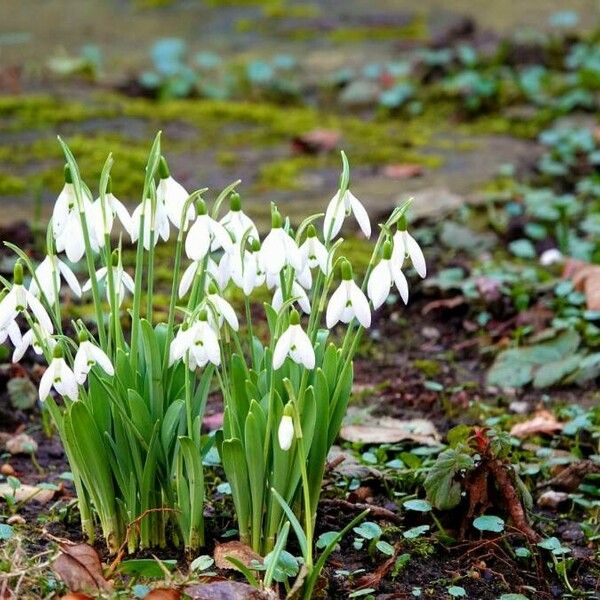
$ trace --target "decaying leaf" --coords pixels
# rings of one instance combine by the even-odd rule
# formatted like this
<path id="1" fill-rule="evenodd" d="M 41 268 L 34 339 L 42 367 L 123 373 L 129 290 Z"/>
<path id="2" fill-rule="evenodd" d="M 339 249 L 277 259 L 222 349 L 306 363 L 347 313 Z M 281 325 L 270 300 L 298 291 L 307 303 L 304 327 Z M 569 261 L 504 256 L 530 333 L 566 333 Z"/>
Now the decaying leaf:
<path id="1" fill-rule="evenodd" d="M 523 438 L 533 435 L 542 434 L 551 435 L 563 429 L 563 423 L 559 422 L 553 414 L 546 410 L 541 410 L 535 414 L 532 418 L 520 423 L 515 424 L 512 428 L 510 432 L 512 436 Z"/>
<path id="2" fill-rule="evenodd" d="M 53 569 L 56 574 L 72 592 L 107 590 L 111 589 L 111 583 L 104 578 L 101 561 L 95 549 L 87 544 L 66 545 L 61 546 L 61 553 L 54 562 Z"/>
<path id="3" fill-rule="evenodd" d="M 563 278 L 571 280 L 576 289 L 583 292 L 586 297 L 586 305 L 589 310 L 600 310 L 600 266 L 591 264 L 575 259 L 569 259 L 565 261 L 563 272 Z"/>
<path id="4" fill-rule="evenodd" d="M 7 440 L 5 444 L 6 449 L 11 455 L 24 454 L 32 454 L 37 452 L 38 446 L 36 441 L 30 436 L 24 433 L 20 433 Z"/>
<path id="5" fill-rule="evenodd" d="M 34 407 L 38 398 L 38 390 L 28 377 L 14 377 L 8 381 L 6 388 L 10 399 L 11 404 L 14 408 L 22 410 L 27 410 Z"/>
<path id="6" fill-rule="evenodd" d="M 391 164 L 383 167 L 382 172 L 385 177 L 393 179 L 407 179 L 423 175 L 424 169 L 422 165 L 415 163 L 401 163 L 399 164 Z"/>
<path id="7" fill-rule="evenodd" d="M 222 569 L 229 569 L 238 570 L 236 566 L 226 558 L 230 557 L 238 561 L 247 567 L 252 568 L 254 562 L 262 563 L 262 559 L 260 555 L 255 552 L 248 546 L 239 541 L 234 541 L 222 544 L 217 544 L 214 551 L 215 567 Z"/>
<path id="8" fill-rule="evenodd" d="M 344 440 L 352 442 L 370 444 L 393 443 L 405 440 L 409 440 L 426 445 L 438 445 L 440 438 L 439 434 L 431 421 L 424 419 L 401 420 L 388 417 L 378 419 L 366 418 L 361 425 L 347 425 L 342 428 L 340 436 Z"/>
<path id="9" fill-rule="evenodd" d="M 258 590 L 247 584 L 230 581 L 222 581 L 218 582 L 200 585 L 195 585 L 185 588 L 184 593 L 192 600 L 274 600 L 278 597 L 272 592 Z"/>
<path id="10" fill-rule="evenodd" d="M 181 591 L 174 589 L 160 588 L 156 588 L 148 593 L 145 597 L 146 600 L 180 600 L 181 596 Z"/>
<path id="11" fill-rule="evenodd" d="M 55 490 L 51 489 L 43 488 L 25 484 L 21 484 L 20 487 L 15 490 L 7 483 L 2 483 L 0 486 L 0 498 L 12 497 L 17 502 L 21 502 L 25 503 L 32 502 L 36 502 L 40 504 L 45 504 L 53 498 L 55 494 Z"/>

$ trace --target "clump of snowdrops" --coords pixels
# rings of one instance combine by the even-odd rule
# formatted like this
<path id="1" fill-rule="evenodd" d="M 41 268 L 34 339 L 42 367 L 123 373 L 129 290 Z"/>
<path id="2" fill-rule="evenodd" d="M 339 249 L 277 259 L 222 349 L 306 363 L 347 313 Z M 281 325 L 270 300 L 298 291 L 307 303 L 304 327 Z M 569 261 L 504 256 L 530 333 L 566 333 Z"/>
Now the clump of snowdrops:
<path id="1" fill-rule="evenodd" d="M 0 303 L 0 335 L 15 345 L 13 361 L 21 360 L 29 346 L 49 363 L 39 385 L 39 399 L 52 416 L 64 444 L 73 473 L 84 531 L 92 539 L 96 522 L 113 552 L 126 541 L 129 550 L 175 542 L 194 548 L 204 544 L 203 508 L 204 490 L 202 460 L 215 441 L 232 492 L 241 540 L 263 555 L 282 550 L 291 523 L 300 543 L 308 587 L 322 565 L 313 561 L 314 524 L 327 455 L 339 431 L 351 393 L 354 355 L 364 330 L 370 326 L 372 311 L 382 306 L 395 285 L 403 301 L 408 302 L 408 283 L 402 270 L 408 259 L 423 278 L 426 270 L 423 253 L 405 225 L 408 203 L 395 209 L 380 229 L 363 284 L 358 285 L 350 262 L 340 254 L 343 222 L 352 214 L 366 237 L 372 236 L 368 212 L 349 189 L 349 167 L 344 153 L 340 186 L 323 214 L 310 215 L 294 230 L 273 204 L 270 231 L 262 240 L 252 219 L 244 213 L 235 183 L 221 192 L 209 212 L 202 189 L 189 194 L 170 174 L 157 136 L 150 152 L 140 204 L 131 215 L 111 191 L 111 155 L 103 166 L 97 198 L 81 179 L 76 160 L 61 140 L 66 159 L 65 184 L 57 199 L 48 229 L 46 258 L 36 267 L 18 247 L 7 243 L 19 255 L 12 284 L 4 280 L 5 294 Z M 170 300 L 166 320 L 156 320 L 154 281 L 156 244 L 175 238 Z M 224 401 L 224 424 L 215 437 L 201 436 L 201 417 L 213 382 L 219 385 Z M 66 323 L 60 310 L 63 279 L 75 297 L 91 294 L 95 319 Z M 272 292 L 272 300 L 263 306 L 269 335 L 260 339 L 251 307 L 252 294 L 264 285 Z M 242 290 L 244 305 L 240 315 L 228 299 L 233 288 Z M 124 265 L 123 244 L 136 243 L 135 264 Z M 73 268 L 83 262 L 87 280 L 82 286 Z M 341 323 L 345 325 L 343 337 L 329 335 Z M 114 228 L 118 219 L 123 233 L 117 239 Z"/>

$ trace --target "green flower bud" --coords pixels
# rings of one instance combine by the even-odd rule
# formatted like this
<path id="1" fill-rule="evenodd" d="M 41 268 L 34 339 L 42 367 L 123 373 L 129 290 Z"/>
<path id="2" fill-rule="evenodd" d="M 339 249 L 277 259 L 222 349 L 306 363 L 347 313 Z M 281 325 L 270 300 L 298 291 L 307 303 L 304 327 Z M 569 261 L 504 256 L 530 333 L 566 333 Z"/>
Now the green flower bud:
<path id="1" fill-rule="evenodd" d="M 280 214 L 276 208 L 272 211 L 272 228 L 274 229 L 283 227 L 282 226 L 282 218 Z"/>
<path id="2" fill-rule="evenodd" d="M 290 313 L 290 325 L 299 325 L 300 323 L 300 317 L 298 311 L 294 309 L 292 309 Z"/>
<path id="3" fill-rule="evenodd" d="M 24 276 L 23 267 L 21 262 L 17 261 L 14 267 L 13 276 L 13 281 L 15 285 L 21 285 L 23 284 Z"/>
<path id="4" fill-rule="evenodd" d="M 294 408 L 292 403 L 288 402 L 284 407 L 283 416 L 292 417 L 293 417 L 294 413 Z"/>
<path id="5" fill-rule="evenodd" d="M 405 215 L 402 215 L 399 219 L 397 223 L 397 229 L 400 231 L 406 231 L 407 229 L 407 220 Z"/>
<path id="6" fill-rule="evenodd" d="M 78 335 L 78 339 L 80 343 L 84 342 L 89 341 L 89 337 L 88 333 L 84 330 L 81 330 Z"/>
<path id="7" fill-rule="evenodd" d="M 317 237 L 317 232 L 315 227 L 312 223 L 308 226 L 307 231 L 307 236 L 308 238 L 312 238 Z"/>
<path id="8" fill-rule="evenodd" d="M 70 168 L 68 164 L 67 163 L 64 167 L 64 180 L 66 184 L 71 184 L 73 183 L 72 176 Z"/>
<path id="9" fill-rule="evenodd" d="M 59 343 L 54 347 L 53 354 L 53 358 L 62 358 L 64 357 L 64 353 L 62 347 L 63 346 Z"/>
<path id="10" fill-rule="evenodd" d="M 349 261 L 348 260 L 344 260 L 341 265 L 341 278 L 346 281 L 354 279 L 353 278 L 352 267 Z"/>
<path id="11" fill-rule="evenodd" d="M 160 180 L 161 179 L 166 179 L 171 176 L 170 175 L 170 171 L 166 160 L 163 155 L 162 157 L 161 155 L 158 167 L 158 172 Z"/>
<path id="12" fill-rule="evenodd" d="M 250 248 L 252 252 L 256 252 L 260 251 L 261 245 L 259 240 L 257 239 L 251 238 L 251 243 Z"/>
<path id="13" fill-rule="evenodd" d="M 241 209 L 241 199 L 240 195 L 236 192 L 232 192 L 230 196 L 230 210 L 234 212 L 239 212 Z"/>
<path id="14" fill-rule="evenodd" d="M 207 211 L 206 204 L 204 200 L 200 198 L 196 202 L 196 209 L 197 215 L 206 215 Z"/>
<path id="15" fill-rule="evenodd" d="M 211 294 L 217 294 L 219 290 L 218 289 L 215 283 L 211 281 L 208 287 L 208 293 Z"/>
<path id="16" fill-rule="evenodd" d="M 208 315 L 206 309 L 203 309 L 199 311 L 198 318 L 201 321 L 207 321 L 208 319 Z"/>
<path id="17" fill-rule="evenodd" d="M 393 251 L 392 243 L 388 240 L 384 243 L 383 248 L 383 259 L 387 260 L 391 259 L 392 255 L 392 249 Z"/>

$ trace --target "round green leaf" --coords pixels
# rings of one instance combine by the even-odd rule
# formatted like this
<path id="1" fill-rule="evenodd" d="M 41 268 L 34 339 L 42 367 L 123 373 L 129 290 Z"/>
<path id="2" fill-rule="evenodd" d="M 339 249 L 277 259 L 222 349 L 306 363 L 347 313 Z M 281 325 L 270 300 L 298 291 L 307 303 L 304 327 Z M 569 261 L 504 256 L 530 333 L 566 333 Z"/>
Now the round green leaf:
<path id="1" fill-rule="evenodd" d="M 455 598 L 461 597 L 465 597 L 466 595 L 466 591 L 463 587 L 459 586 L 449 586 L 447 589 L 449 595 Z"/>
<path id="2" fill-rule="evenodd" d="M 428 531 L 429 531 L 430 527 L 429 525 L 422 525 L 407 530 L 407 531 L 403 532 L 403 537 L 406 539 L 415 539 L 419 537 Z"/>
<path id="3" fill-rule="evenodd" d="M 207 555 L 202 555 L 194 559 L 190 565 L 190 569 L 193 571 L 203 571 L 209 568 L 214 564 L 214 560 L 211 556 Z"/>
<path id="4" fill-rule="evenodd" d="M 428 501 L 419 499 L 414 499 L 412 500 L 408 500 L 403 503 L 404 509 L 411 510 L 419 512 L 428 512 L 432 510 L 432 506 Z"/>
<path id="5" fill-rule="evenodd" d="M 6 524 L 0 524 L 0 540 L 1 540 L 5 541 L 11 539 L 13 535 L 13 529 L 10 525 Z"/>
<path id="6" fill-rule="evenodd" d="M 481 531 L 489 531 L 499 533 L 504 530 L 504 522 L 501 518 L 494 515 L 485 515 L 479 517 L 474 520 L 473 525 L 475 528 Z"/>

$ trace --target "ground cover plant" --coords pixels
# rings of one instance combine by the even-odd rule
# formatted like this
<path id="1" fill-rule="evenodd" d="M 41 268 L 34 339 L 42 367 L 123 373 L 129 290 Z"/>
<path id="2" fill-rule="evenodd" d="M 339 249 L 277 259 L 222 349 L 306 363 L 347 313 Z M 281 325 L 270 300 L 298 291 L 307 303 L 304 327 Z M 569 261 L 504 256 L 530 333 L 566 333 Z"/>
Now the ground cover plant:
<path id="1" fill-rule="evenodd" d="M 435 10 L 425 1 L 403 13 L 375 0 L 369 8 L 351 3 L 231 2 L 119 3 L 135 24 L 122 40 L 104 29 L 105 7 L 86 17 L 70 6 L 60 48 L 50 47 L 31 19 L 26 34 L 18 5 L 8 12 L 0 47 L 9 67 L 0 69 L 0 214 L 1 335 L 0 356 L 0 596 L 10 598 L 471 598 L 499 600 L 597 597 L 600 589 L 598 354 L 598 36 L 593 14 L 580 3 L 523 3 L 507 13 L 503 6 L 470 7 L 471 15 Z"/>

